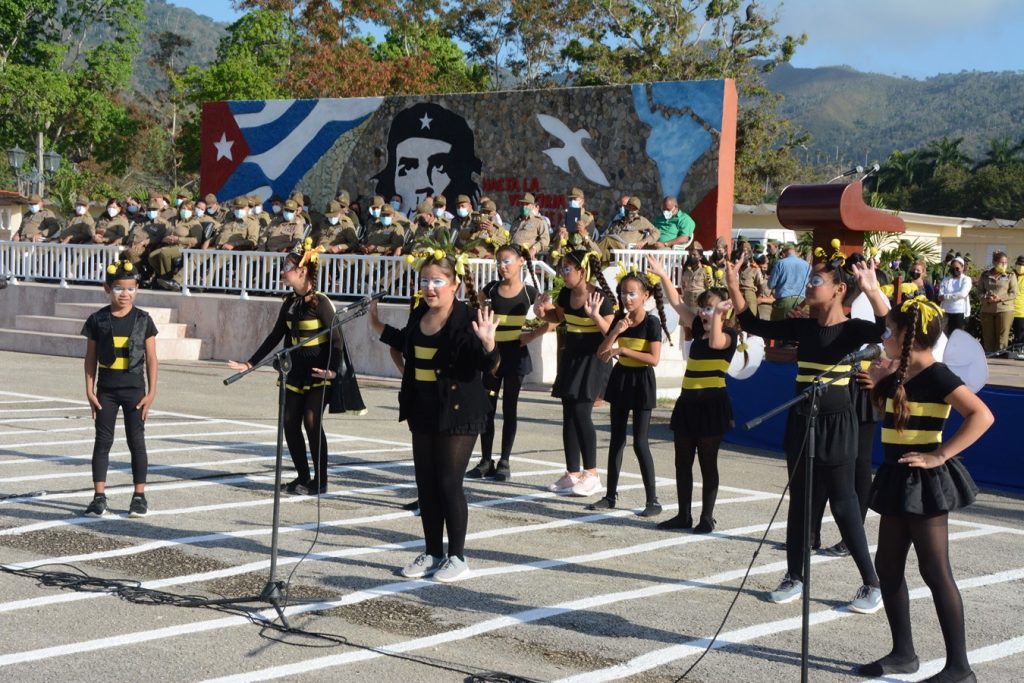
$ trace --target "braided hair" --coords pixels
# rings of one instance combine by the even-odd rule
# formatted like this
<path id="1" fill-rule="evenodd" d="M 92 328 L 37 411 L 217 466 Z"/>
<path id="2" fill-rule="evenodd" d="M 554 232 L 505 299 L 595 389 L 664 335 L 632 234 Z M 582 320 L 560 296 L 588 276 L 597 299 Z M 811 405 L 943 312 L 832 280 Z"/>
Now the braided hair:
<path id="1" fill-rule="evenodd" d="M 517 243 L 506 243 L 498 248 L 495 253 L 496 258 L 501 253 L 505 251 L 511 251 L 516 255 L 524 259 L 531 280 L 535 288 L 539 291 L 541 290 L 533 267 L 532 258 L 530 254 L 530 250 Z"/>
<path id="2" fill-rule="evenodd" d="M 909 300 L 903 306 L 892 308 L 887 317 L 897 331 L 902 331 L 904 335 L 898 370 L 881 380 L 872 391 L 872 401 L 879 410 L 885 410 L 887 399 L 891 396 L 893 404 L 894 426 L 898 432 L 903 432 L 910 417 L 909 407 L 905 387 L 906 377 L 909 370 L 911 352 L 915 349 L 921 350 L 933 348 L 942 331 L 942 315 L 936 315 L 922 323 L 922 305 L 915 300 Z"/>
<path id="3" fill-rule="evenodd" d="M 654 298 L 662 333 L 672 346 L 672 341 L 667 328 L 667 320 L 664 309 L 664 300 L 660 284 L 652 284 L 646 275 L 642 273 L 631 272 L 619 279 L 617 288 L 619 307 L 615 317 L 615 323 L 626 316 L 626 311 L 623 287 L 627 281 L 636 281 L 641 287 L 645 291 Z"/>
<path id="4" fill-rule="evenodd" d="M 141 280 L 140 272 L 129 259 L 121 259 L 106 266 L 105 278 L 105 282 L 108 286 L 119 280 L 134 280 L 137 282 Z"/>

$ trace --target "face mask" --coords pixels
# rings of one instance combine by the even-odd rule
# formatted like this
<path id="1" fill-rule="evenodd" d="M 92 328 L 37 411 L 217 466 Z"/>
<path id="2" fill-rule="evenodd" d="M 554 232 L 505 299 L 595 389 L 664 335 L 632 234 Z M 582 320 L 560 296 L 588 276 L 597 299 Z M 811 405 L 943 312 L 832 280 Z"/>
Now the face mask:
<path id="1" fill-rule="evenodd" d="M 910 273 L 912 279 L 917 279 L 921 276 L 921 272 L 919 270 L 915 270 Z"/>
<path id="2" fill-rule="evenodd" d="M 531 210 L 529 206 L 525 206 L 521 207 L 521 215 L 525 217 L 529 216 L 531 214 Z"/>
<path id="3" fill-rule="evenodd" d="M 77 215 L 81 216 L 85 214 L 87 209 L 87 207 L 83 206 L 76 206 L 75 211 Z"/>
<path id="4" fill-rule="evenodd" d="M 960 276 L 962 271 L 958 269 L 952 269 L 950 272 L 953 277 L 958 277 Z"/>
<path id="5" fill-rule="evenodd" d="M 107 212 L 108 216 L 112 218 L 118 215 L 119 211 L 118 207 L 116 207 L 112 206 L 107 209 Z"/>
<path id="6" fill-rule="evenodd" d="M 148 210 L 146 216 L 151 220 L 155 220 L 159 214 L 159 212 L 155 210 Z"/>
<path id="7" fill-rule="evenodd" d="M 625 217 L 626 213 L 626 211 L 625 207 L 620 206 L 617 214 L 619 218 Z"/>
<path id="8" fill-rule="evenodd" d="M 278 214 L 282 212 L 282 207 L 278 204 L 273 204 L 272 207 L 272 211 L 274 214 Z"/>
<path id="9" fill-rule="evenodd" d="M 234 216 L 238 219 L 243 219 L 245 216 L 245 210 L 243 209 L 238 209 L 234 210 Z"/>
<path id="10" fill-rule="evenodd" d="M 662 212 L 665 219 L 667 220 L 672 218 L 673 214 L 673 212 L 669 210 L 665 210 Z"/>
<path id="11" fill-rule="evenodd" d="M 391 205 L 393 209 L 397 211 L 401 209 L 401 203 L 398 201 L 391 201 L 390 204 Z"/>
<path id="12" fill-rule="evenodd" d="M 183 198 L 176 198 L 175 203 L 176 207 L 180 207 L 184 200 Z"/>
<path id="13" fill-rule="evenodd" d="M 261 205 L 257 205 L 253 207 L 252 208 L 252 213 L 255 215 L 259 215 L 262 211 L 262 207 Z"/>
<path id="14" fill-rule="evenodd" d="M 581 206 L 579 199 L 573 199 L 571 200 L 570 201 L 570 207 L 574 209 L 578 209 L 582 207 Z"/>
<path id="15" fill-rule="evenodd" d="M 40 211 L 40 205 L 37 204 L 33 204 L 29 206 L 30 212 L 34 214 Z"/>
<path id="16" fill-rule="evenodd" d="M 189 220 L 193 215 L 193 211 L 186 209 L 182 209 L 178 212 L 182 220 Z"/>
<path id="17" fill-rule="evenodd" d="M 207 207 L 206 212 L 207 214 L 212 216 L 216 214 L 216 209 L 212 207 Z"/>
<path id="18" fill-rule="evenodd" d="M 445 214 L 445 210 L 446 209 L 438 207 L 440 208 L 435 208 L 433 212 L 436 217 L 441 217 Z"/>
<path id="19" fill-rule="evenodd" d="M 332 226 L 339 224 L 339 218 L 336 216 L 332 216 L 328 218 L 329 222 Z"/>
<path id="20" fill-rule="evenodd" d="M 295 218 L 295 213 L 291 211 L 285 211 L 283 214 L 284 219 L 287 221 L 291 221 Z"/>
<path id="21" fill-rule="evenodd" d="M 128 204 L 127 209 L 128 213 L 134 214 L 138 212 L 139 208 L 137 205 Z"/>
<path id="22" fill-rule="evenodd" d="M 469 209 L 463 208 L 461 207 L 457 209 L 457 215 L 462 218 L 464 218 L 468 216 L 470 212 L 469 213 Z"/>
<path id="23" fill-rule="evenodd" d="M 370 215 L 375 218 L 379 218 L 381 214 L 381 209 L 379 208 L 372 208 L 368 211 Z"/>
<path id="24" fill-rule="evenodd" d="M 691 255 L 686 258 L 686 262 L 687 266 L 692 267 L 696 265 L 701 261 L 696 257 Z"/>
<path id="25" fill-rule="evenodd" d="M 1007 269 L 1006 265 L 1004 265 L 1000 264 L 995 267 L 995 271 L 1000 274 L 1005 274 Z"/>
<path id="26" fill-rule="evenodd" d="M 384 216 L 379 220 L 381 220 L 381 224 L 384 226 L 390 226 L 392 223 L 392 217 L 390 216 Z"/>

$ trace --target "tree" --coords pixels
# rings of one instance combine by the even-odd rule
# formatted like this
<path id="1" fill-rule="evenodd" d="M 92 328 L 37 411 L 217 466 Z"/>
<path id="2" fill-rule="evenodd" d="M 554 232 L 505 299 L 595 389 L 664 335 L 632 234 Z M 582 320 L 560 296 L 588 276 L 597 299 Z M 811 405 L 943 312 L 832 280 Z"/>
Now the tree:
<path id="1" fill-rule="evenodd" d="M 380 63 L 416 57 L 423 59 L 432 68 L 426 80 L 434 92 L 469 92 L 486 90 L 490 76 L 484 66 L 467 62 L 465 53 L 445 31 L 443 24 L 439 20 L 390 29 L 386 35 L 384 42 L 373 47 L 373 58 Z"/>

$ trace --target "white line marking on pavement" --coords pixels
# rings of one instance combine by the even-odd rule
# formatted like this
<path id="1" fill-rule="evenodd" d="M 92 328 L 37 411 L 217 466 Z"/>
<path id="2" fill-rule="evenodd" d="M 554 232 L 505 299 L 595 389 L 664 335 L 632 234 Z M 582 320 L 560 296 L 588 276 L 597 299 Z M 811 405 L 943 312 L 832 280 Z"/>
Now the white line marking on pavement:
<path id="1" fill-rule="evenodd" d="M 972 666 L 994 661 L 1019 654 L 1024 652 L 1024 636 L 1021 636 L 978 648 L 968 652 L 968 660 Z M 919 671 L 913 674 L 903 674 L 874 679 L 868 683 L 911 680 L 915 678 L 922 681 L 921 676 L 932 676 L 939 672 L 945 664 L 945 658 L 941 658 L 922 663 Z"/>

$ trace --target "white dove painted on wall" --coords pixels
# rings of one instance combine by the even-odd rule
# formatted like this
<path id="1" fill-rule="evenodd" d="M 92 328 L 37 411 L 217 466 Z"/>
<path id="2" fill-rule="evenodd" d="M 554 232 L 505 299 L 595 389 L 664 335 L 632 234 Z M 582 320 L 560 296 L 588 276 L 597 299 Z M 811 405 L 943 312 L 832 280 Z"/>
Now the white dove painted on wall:
<path id="1" fill-rule="evenodd" d="M 565 172 L 570 174 L 569 160 L 574 157 L 580 170 L 586 179 L 598 185 L 608 187 L 610 183 L 598 164 L 588 152 L 583 148 L 583 140 L 592 138 L 590 134 L 585 128 L 573 131 L 558 118 L 545 114 L 537 113 L 536 118 L 543 129 L 563 143 L 563 147 L 554 147 L 543 150 L 555 166 Z"/>

